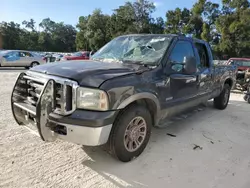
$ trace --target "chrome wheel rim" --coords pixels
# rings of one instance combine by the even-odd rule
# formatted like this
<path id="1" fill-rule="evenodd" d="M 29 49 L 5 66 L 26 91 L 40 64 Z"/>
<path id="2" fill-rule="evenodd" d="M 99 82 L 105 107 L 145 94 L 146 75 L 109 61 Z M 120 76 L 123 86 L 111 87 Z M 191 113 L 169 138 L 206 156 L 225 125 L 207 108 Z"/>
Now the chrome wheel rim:
<path id="1" fill-rule="evenodd" d="M 124 143 L 125 147 L 129 152 L 133 152 L 137 150 L 141 146 L 145 139 L 147 130 L 147 127 L 145 119 L 141 117 L 136 117 L 131 120 L 126 129 L 124 136 Z"/>

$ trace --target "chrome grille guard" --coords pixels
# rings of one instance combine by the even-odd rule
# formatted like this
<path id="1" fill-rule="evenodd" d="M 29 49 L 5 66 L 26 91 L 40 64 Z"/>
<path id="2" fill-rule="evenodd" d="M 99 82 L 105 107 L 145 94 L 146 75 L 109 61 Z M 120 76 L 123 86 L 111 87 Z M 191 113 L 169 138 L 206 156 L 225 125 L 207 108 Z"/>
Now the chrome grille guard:
<path id="1" fill-rule="evenodd" d="M 28 71 L 25 73 L 21 73 L 18 77 L 14 86 L 11 97 L 11 106 L 13 115 L 16 121 L 20 125 L 25 125 L 32 124 L 36 126 L 40 135 L 43 140 L 47 141 L 51 141 L 55 140 L 55 136 L 49 127 L 48 116 L 52 112 L 62 115 L 68 115 L 74 112 L 76 108 L 76 90 L 78 86 L 77 82 L 54 76 Z"/>

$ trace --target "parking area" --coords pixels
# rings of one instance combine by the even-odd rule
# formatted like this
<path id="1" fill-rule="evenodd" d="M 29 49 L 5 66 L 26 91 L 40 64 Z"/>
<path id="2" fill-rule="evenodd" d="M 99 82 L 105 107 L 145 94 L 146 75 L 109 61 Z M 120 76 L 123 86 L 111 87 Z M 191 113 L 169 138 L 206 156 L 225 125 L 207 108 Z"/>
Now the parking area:
<path id="1" fill-rule="evenodd" d="M 21 67 L 0 67 L 0 73 L 3 72 L 9 73 L 10 72 L 15 72 L 19 73 L 20 72 L 25 71 L 25 68 Z"/>
<path id="2" fill-rule="evenodd" d="M 169 187 L 181 188 L 183 187 L 202 188 L 250 188 L 250 131 L 249 104 L 243 100 L 243 96 L 239 94 L 231 94 L 229 105 L 226 110 L 220 111 L 213 108 L 211 102 L 205 107 L 200 107 L 175 119 L 164 129 L 153 129 L 152 135 L 149 145 L 141 156 L 133 161 L 125 164 L 115 160 L 100 148 L 92 148 L 84 147 L 65 142 L 59 141 L 52 143 L 43 143 L 40 138 L 25 128 L 17 125 L 12 117 L 10 103 L 10 96 L 13 85 L 18 74 L 23 70 L 16 69 L 12 70 L 4 69 L 0 69 L 0 164 L 0 187 L 40 187 L 82 187 L 86 188 L 91 187 Z"/>

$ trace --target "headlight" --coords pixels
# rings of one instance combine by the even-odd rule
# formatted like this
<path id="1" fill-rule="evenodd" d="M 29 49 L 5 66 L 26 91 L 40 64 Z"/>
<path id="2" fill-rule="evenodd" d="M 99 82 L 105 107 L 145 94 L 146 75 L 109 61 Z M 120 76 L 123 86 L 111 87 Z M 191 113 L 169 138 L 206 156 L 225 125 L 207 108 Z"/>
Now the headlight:
<path id="1" fill-rule="evenodd" d="M 104 111 L 108 110 L 108 98 L 107 94 L 103 91 L 96 89 L 92 89 L 79 87 L 78 89 L 77 87 L 77 108 L 83 109 L 96 110 L 100 111 Z"/>

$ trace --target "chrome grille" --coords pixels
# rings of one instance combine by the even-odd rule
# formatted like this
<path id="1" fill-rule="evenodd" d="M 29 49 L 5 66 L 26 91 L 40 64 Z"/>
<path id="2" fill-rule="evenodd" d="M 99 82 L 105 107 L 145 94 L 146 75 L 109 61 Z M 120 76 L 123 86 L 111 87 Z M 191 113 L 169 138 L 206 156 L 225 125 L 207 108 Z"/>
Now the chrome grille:
<path id="1" fill-rule="evenodd" d="M 23 83 L 27 87 L 21 87 L 21 88 L 25 94 L 26 95 L 22 95 L 24 99 L 24 102 L 35 107 L 37 106 L 37 103 L 44 88 L 48 80 L 52 79 L 55 81 L 54 90 L 54 112 L 61 115 L 67 115 L 72 113 L 76 108 L 76 87 L 77 89 L 78 85 L 76 82 L 58 77 L 39 73 L 36 73 L 28 71 L 19 81 L 23 82 Z"/>

